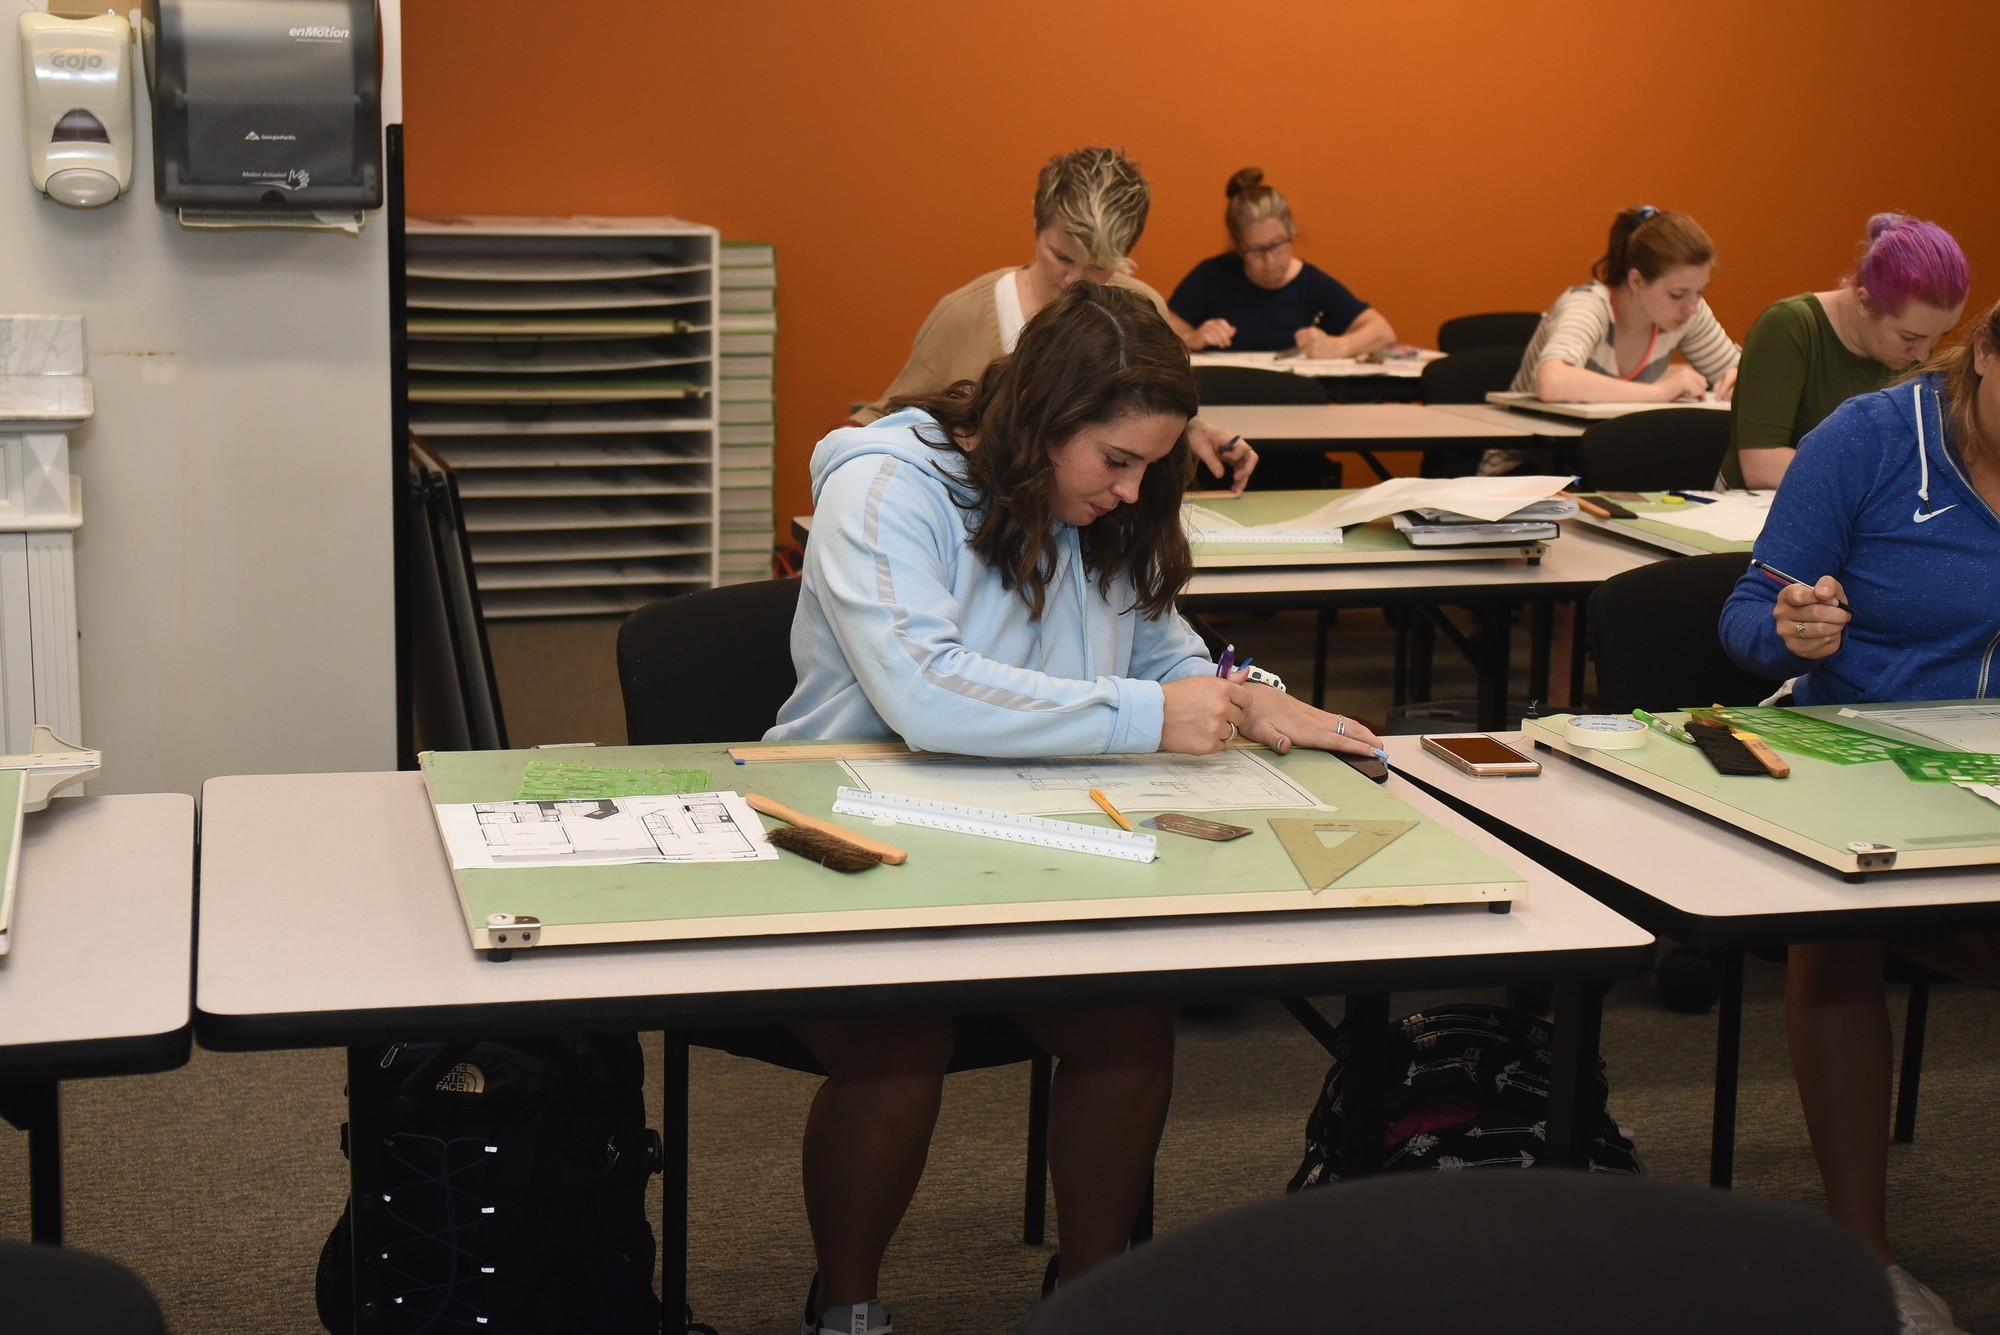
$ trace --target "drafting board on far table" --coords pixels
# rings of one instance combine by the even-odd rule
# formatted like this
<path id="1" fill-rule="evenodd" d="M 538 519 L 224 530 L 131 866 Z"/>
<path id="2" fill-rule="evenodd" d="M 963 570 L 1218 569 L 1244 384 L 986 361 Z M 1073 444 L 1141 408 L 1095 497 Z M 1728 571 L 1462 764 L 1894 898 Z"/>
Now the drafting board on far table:
<path id="1" fill-rule="evenodd" d="M 1541 749 L 1557 751 L 1849 875 L 2000 863 L 2000 805 L 1946 782 L 1916 782 L 1890 761 L 1840 764 L 1788 749 L 1776 735 L 1764 734 L 1791 767 L 1790 778 L 1720 775 L 1695 748 L 1652 733 L 1640 750 L 1609 752 L 1574 747 L 1563 735 L 1564 714 L 1523 722 L 1522 735 Z M 1894 741 L 1942 750 L 1936 742 L 1863 717 L 1842 717 L 1838 706 L 1810 706 L 1773 712 L 1823 720 Z"/>
<path id="2" fill-rule="evenodd" d="M 1479 902 L 1502 905 L 1526 892 L 1519 875 L 1458 839 L 1327 753 L 1300 750 L 1286 756 L 1257 752 L 1337 812 L 1306 808 L 1227 814 L 1255 833 L 1223 844 L 1161 833 L 1157 861 L 1133 863 L 903 825 L 885 829 L 830 813 L 836 789 L 853 781 L 833 760 L 735 765 L 722 745 L 594 749 L 592 765 L 709 769 L 716 788 L 751 791 L 905 848 L 910 861 L 846 876 L 788 854 L 775 861 L 456 870 L 452 874 L 475 949 L 504 950 L 493 917 L 537 920 L 540 950 L 557 945 L 1210 914 Z M 1272 817 L 1418 821 L 1417 825 L 1320 892 L 1311 892 L 1267 821 Z M 434 803 L 511 801 L 528 762 L 549 756 L 532 750 L 424 754 L 421 768 Z M 1101 814 L 1068 818 L 1110 828 Z"/>
<path id="3" fill-rule="evenodd" d="M 1601 518 L 1580 512 L 1567 521 L 1607 533 L 1626 541 L 1679 555 L 1738 553 L 1747 555 L 1754 549 L 1754 540 L 1741 540 L 1718 536 L 1666 522 L 1663 518 L 1687 511 L 1692 502 L 1676 505 L 1666 502 L 1664 492 L 1639 492 L 1644 500 L 1618 502 L 1634 513 L 1635 518 Z"/>

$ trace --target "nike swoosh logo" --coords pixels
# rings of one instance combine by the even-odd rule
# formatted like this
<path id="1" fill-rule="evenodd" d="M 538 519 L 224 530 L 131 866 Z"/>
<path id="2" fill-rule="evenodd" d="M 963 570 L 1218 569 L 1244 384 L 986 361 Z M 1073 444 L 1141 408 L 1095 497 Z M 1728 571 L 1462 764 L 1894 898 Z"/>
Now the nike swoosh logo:
<path id="1" fill-rule="evenodd" d="M 1956 502 L 1954 505 L 1927 512 L 1921 510 L 1913 511 L 1913 521 L 1919 524 L 1924 523 L 1957 507 Z"/>

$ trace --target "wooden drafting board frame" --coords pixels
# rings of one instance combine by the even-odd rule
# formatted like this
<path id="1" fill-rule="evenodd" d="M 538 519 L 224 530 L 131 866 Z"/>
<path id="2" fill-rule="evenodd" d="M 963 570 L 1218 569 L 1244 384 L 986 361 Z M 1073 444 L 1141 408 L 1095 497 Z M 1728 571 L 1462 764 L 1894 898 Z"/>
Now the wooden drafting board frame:
<path id="1" fill-rule="evenodd" d="M 1191 544 L 1197 571 L 1254 568 L 1314 567 L 1436 563 L 1522 559 L 1537 565 L 1547 549 L 1543 542 L 1533 541 L 1450 547 L 1415 547 L 1385 519 L 1346 527 L 1341 543 L 1310 544 L 1207 540 Z M 1189 503 L 1235 519 L 1246 526 L 1278 523 L 1307 513 L 1340 496 L 1352 494 L 1352 489 L 1248 492 L 1238 496 L 1209 492 L 1189 494 Z"/>
<path id="2" fill-rule="evenodd" d="M 26 775 L 19 769 L 0 769 L 0 957 L 7 953 L 11 940 L 11 922 L 22 842 L 27 789 Z"/>
<path id="3" fill-rule="evenodd" d="M 909 863 L 844 876 L 788 854 L 773 862 L 452 871 L 473 948 L 488 951 L 563 945 L 1209 914 L 1482 903 L 1499 912 L 1527 894 L 1526 882 L 1512 869 L 1480 852 L 1329 754 L 1299 751 L 1272 761 L 1350 820 L 1417 820 L 1417 827 L 1319 893 L 1311 892 L 1268 823 L 1270 816 L 1310 816 L 1311 810 L 1227 813 L 1257 833 L 1224 844 L 1162 834 L 1161 857 L 1149 864 L 1130 863 L 907 826 L 885 831 L 830 813 L 833 793 L 848 776 L 830 759 L 736 767 L 723 745 L 596 748 L 591 764 L 709 769 L 716 788 L 761 792 L 795 808 L 888 839 L 909 851 Z M 525 765 L 546 751 L 426 752 L 419 761 L 433 803 L 513 800 Z M 1111 825 L 1106 816 L 1066 818 Z"/>
<path id="4" fill-rule="evenodd" d="M 1871 873 L 2000 864 L 2000 806 L 1948 783 L 1913 782 L 1889 761 L 1843 766 L 1780 749 L 1793 771 L 1789 779 L 1719 776 L 1694 748 L 1653 733 L 1642 750 L 1607 752 L 1572 746 L 1563 733 L 1565 714 L 1523 721 L 1522 736 L 1542 749 L 1559 752 L 1854 878 Z M 1920 741 L 1900 730 L 1859 718 L 1842 718 L 1837 706 L 1809 706 L 1795 712 L 1898 740 Z M 1661 712 L 1663 718 L 1681 722 L 1685 715 Z"/>

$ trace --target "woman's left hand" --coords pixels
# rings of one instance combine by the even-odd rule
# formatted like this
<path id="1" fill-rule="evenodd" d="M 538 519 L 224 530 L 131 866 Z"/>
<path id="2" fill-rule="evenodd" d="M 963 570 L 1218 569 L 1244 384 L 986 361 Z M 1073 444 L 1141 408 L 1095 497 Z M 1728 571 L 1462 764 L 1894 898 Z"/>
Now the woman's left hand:
<path id="1" fill-rule="evenodd" d="M 1716 399 L 1721 402 L 1728 402 L 1731 398 L 1738 379 L 1738 367 L 1732 366 L 1716 384 L 1713 391 Z"/>
<path id="2" fill-rule="evenodd" d="M 1258 454 L 1246 440 L 1225 434 L 1221 429 L 1197 417 L 1189 422 L 1188 434 L 1190 447 L 1197 459 L 1218 479 L 1228 478 L 1232 492 L 1242 494 L 1258 461 Z"/>
<path id="3" fill-rule="evenodd" d="M 1297 746 L 1370 757 L 1382 744 L 1379 737 L 1357 721 L 1340 714 L 1324 711 L 1273 688 L 1255 685 L 1250 692 L 1250 701 L 1241 731 L 1244 736 L 1282 754 Z"/>

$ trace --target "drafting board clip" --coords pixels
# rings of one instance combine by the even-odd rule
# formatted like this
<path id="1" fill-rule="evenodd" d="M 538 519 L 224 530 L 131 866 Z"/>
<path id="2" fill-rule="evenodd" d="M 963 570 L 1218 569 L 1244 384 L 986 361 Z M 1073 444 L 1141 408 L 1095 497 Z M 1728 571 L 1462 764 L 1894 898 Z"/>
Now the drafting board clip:
<path id="1" fill-rule="evenodd" d="M 1893 869 L 1899 852 L 1892 846 L 1868 841 L 1852 841 L 1846 847 L 1856 855 L 1856 870 L 1863 872 Z"/>
<path id="2" fill-rule="evenodd" d="M 504 913 L 492 913 L 487 918 L 487 945 L 490 957 L 496 960 L 506 960 L 512 950 L 531 948 L 539 943 L 542 924 L 539 918 L 531 915 L 516 915 Z"/>
<path id="3" fill-rule="evenodd" d="M 0 769 L 23 770 L 23 810 L 34 812 L 44 809 L 51 797 L 68 786 L 80 782 L 102 766 L 102 755 L 100 751 L 74 745 L 63 740 L 47 724 L 32 724 L 29 753 L 19 755 L 0 755 Z"/>
<path id="4" fill-rule="evenodd" d="M 1312 893 L 1321 892 L 1419 823 L 1413 820 L 1371 820 L 1328 818 L 1271 818 L 1270 825 Z M 1331 846 L 1322 839 L 1322 832 L 1345 833 L 1348 837 Z"/>

